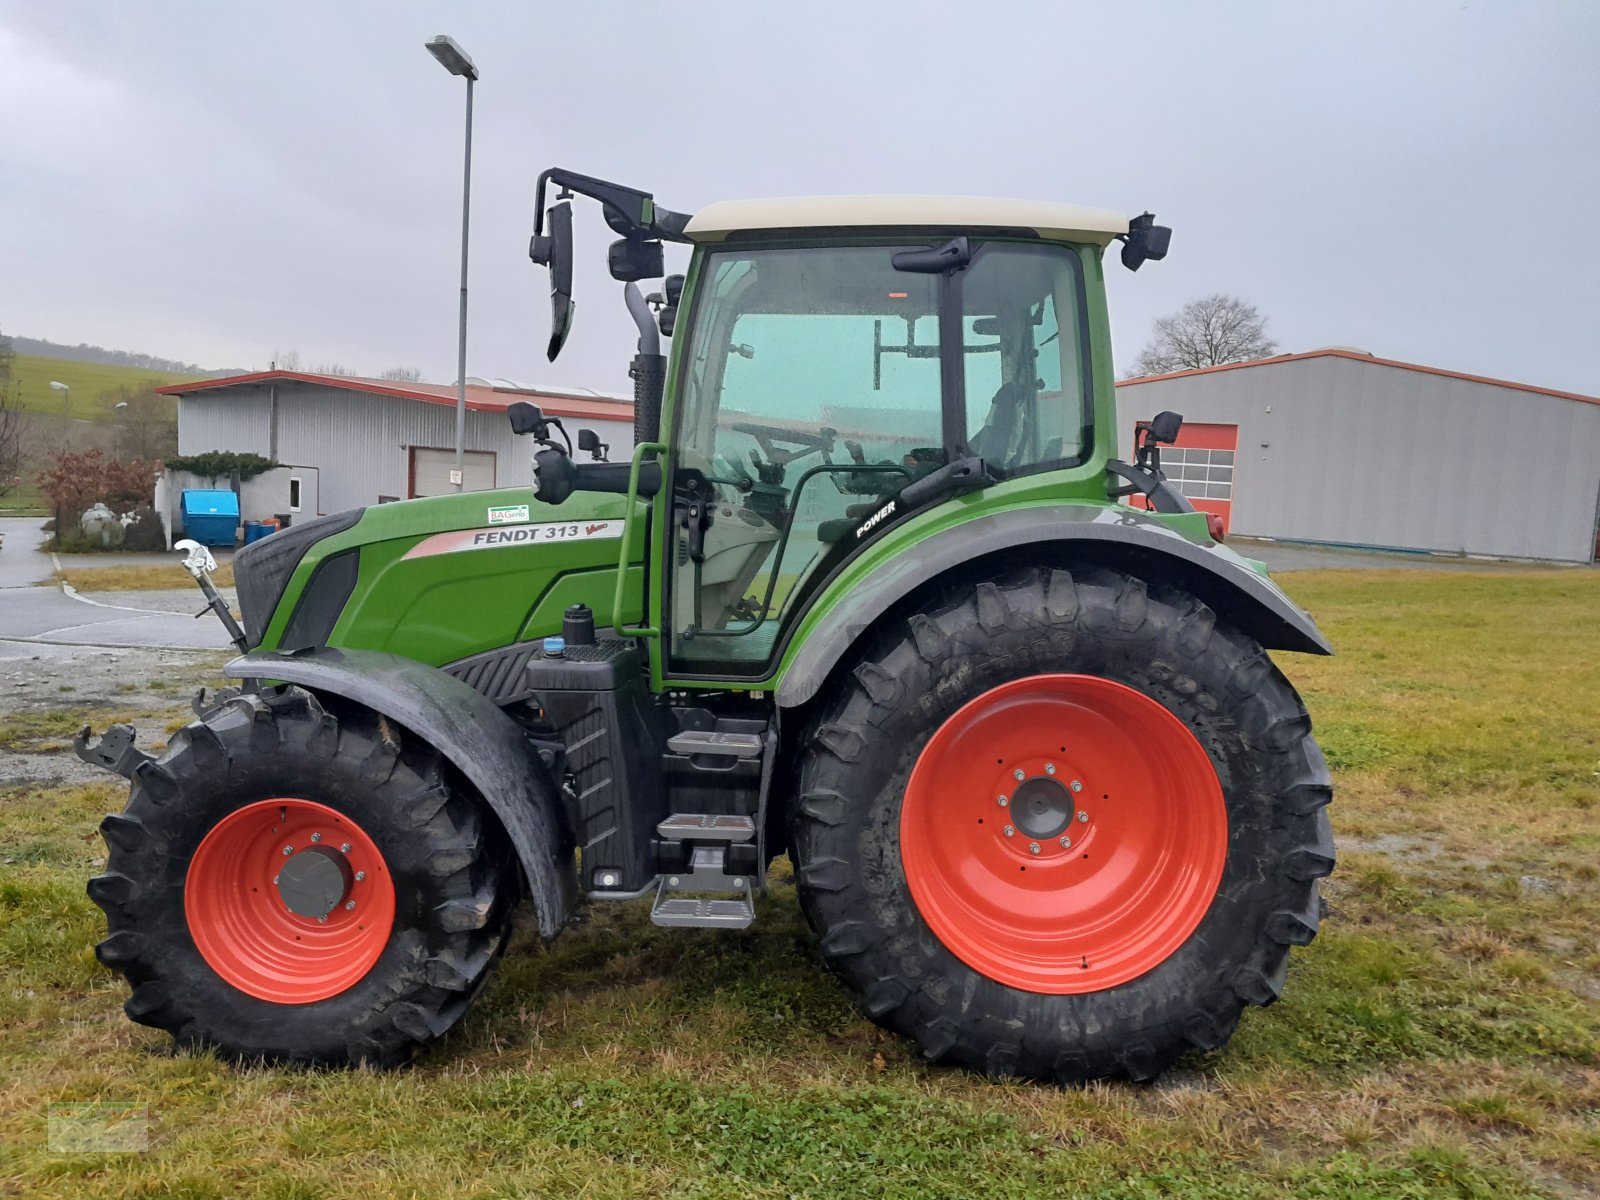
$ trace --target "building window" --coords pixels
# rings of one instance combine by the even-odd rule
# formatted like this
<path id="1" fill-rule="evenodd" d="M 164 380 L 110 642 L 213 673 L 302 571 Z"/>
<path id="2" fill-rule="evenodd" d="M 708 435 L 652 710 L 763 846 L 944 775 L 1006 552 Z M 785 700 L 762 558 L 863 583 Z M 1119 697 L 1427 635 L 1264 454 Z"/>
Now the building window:
<path id="1" fill-rule="evenodd" d="M 1202 499 L 1231 501 L 1232 495 L 1235 451 L 1227 450 L 1163 447 L 1161 451 L 1162 468 L 1168 479 L 1184 496 L 1192 500 Z"/>
<path id="2" fill-rule="evenodd" d="M 300 477 L 291 477 L 288 482 L 288 504 L 290 512 L 301 512 L 302 494 Z"/>

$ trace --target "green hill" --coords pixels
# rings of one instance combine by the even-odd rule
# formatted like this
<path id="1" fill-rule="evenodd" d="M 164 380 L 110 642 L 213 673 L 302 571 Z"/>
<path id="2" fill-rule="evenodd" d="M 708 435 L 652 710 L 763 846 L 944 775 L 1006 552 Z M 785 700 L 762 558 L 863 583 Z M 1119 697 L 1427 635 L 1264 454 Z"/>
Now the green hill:
<path id="1" fill-rule="evenodd" d="M 63 393 L 50 387 L 51 380 L 69 385 L 70 417 L 97 421 L 113 419 L 110 402 L 104 399 L 106 394 L 122 387 L 153 387 L 203 378 L 199 375 L 174 374 L 144 369 L 29 355 L 18 353 L 13 364 L 12 378 L 18 384 L 22 411 L 62 415 L 65 407 Z"/>

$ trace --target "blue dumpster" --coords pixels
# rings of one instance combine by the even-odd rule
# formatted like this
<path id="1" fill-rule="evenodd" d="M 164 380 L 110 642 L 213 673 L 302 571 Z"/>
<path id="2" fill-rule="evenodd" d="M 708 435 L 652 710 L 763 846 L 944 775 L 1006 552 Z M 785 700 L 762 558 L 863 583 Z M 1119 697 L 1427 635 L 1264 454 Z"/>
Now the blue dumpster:
<path id="1" fill-rule="evenodd" d="M 238 496 L 230 490 L 185 489 L 181 499 L 183 526 L 189 537 L 207 546 L 231 546 L 235 544 L 239 518 Z"/>

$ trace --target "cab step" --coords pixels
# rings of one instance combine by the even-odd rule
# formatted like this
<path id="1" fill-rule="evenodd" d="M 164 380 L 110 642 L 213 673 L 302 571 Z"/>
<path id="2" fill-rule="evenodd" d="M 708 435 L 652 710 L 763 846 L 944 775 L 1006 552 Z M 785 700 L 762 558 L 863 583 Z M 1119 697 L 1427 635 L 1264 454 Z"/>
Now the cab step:
<path id="1" fill-rule="evenodd" d="M 668 752 L 693 758 L 704 757 L 743 759 L 761 758 L 763 750 L 763 741 L 760 735 L 748 732 L 729 732 L 713 730 L 688 730 L 667 738 Z"/>
<path id="2" fill-rule="evenodd" d="M 755 918 L 754 902 L 750 896 L 739 899 L 725 899 L 692 897 L 677 897 L 666 899 L 658 896 L 651 915 L 652 922 L 657 926 L 730 929 L 743 929 L 752 924 Z"/>
<path id="3" fill-rule="evenodd" d="M 665 927 L 745 928 L 755 919 L 755 896 L 761 881 L 753 875 L 728 873 L 730 847 L 753 840 L 756 832 L 753 820 L 745 815 L 677 814 L 660 823 L 658 830 L 662 837 L 683 842 L 688 850 L 687 863 L 680 869 L 661 874 L 651 915 L 652 922 Z"/>
<path id="4" fill-rule="evenodd" d="M 717 814 L 675 814 L 657 824 L 657 832 L 661 838 L 677 841 L 710 841 L 747 842 L 755 838 L 756 828 L 753 818 L 745 815 Z"/>

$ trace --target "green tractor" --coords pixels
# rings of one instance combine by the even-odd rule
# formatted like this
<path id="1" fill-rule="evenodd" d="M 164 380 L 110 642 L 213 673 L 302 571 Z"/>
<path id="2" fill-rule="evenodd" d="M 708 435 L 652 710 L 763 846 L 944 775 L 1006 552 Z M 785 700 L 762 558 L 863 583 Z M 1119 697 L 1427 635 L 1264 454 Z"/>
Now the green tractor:
<path id="1" fill-rule="evenodd" d="M 237 1058 L 324 1064 L 398 1064 L 454 1026 L 486 983 L 524 899 L 541 936 L 555 937 L 583 903 L 643 901 L 657 925 L 737 930 L 757 919 L 773 858 L 786 853 L 821 954 L 876 1022 L 913 1039 L 927 1059 L 1043 1080 L 1152 1079 L 1184 1051 L 1222 1046 L 1246 1007 L 1280 995 L 1290 949 L 1319 927 L 1318 879 L 1333 869 L 1329 774 L 1302 703 L 1267 651 L 1330 652 L 1315 623 L 1163 478 L 1159 457 L 1182 418 L 1163 413 L 1140 432 L 1133 461 L 1119 460 L 1102 255 L 1114 240 L 1127 267 L 1165 256 L 1170 231 L 1143 217 L 1043 202 L 881 196 L 718 203 L 691 217 L 656 206 L 650 194 L 558 169 L 540 177 L 532 255 L 553 281 L 552 360 L 570 329 L 574 197 L 597 200 L 616 238 L 608 258 L 638 329 L 632 459 L 608 463 L 596 437 L 521 403 L 509 417 L 532 440 L 533 486 L 370 507 L 301 523 L 241 550 L 235 565 L 242 624 L 215 602 L 242 653 L 226 670 L 242 685 L 195 697 L 196 719 L 151 758 L 124 725 L 78 741 L 78 753 L 132 781 L 127 810 L 104 820 L 109 865 L 87 888 L 109 919 L 97 957 L 131 983 L 130 1018 Z M 663 277 L 663 242 L 692 246 L 689 269 L 646 297 L 638 283 Z M 200 549 L 188 565 L 215 598 Z"/>

